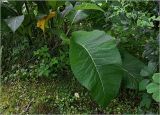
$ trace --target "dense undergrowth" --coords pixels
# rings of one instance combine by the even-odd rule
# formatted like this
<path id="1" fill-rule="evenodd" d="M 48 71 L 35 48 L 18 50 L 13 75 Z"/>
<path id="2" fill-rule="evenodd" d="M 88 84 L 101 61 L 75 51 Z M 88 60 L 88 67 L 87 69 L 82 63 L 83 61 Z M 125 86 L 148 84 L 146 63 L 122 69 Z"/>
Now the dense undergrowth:
<path id="1" fill-rule="evenodd" d="M 98 1 L 94 0 L 90 1 L 80 1 L 76 0 L 72 1 L 58 1 L 16 1 L 2 2 L 1 7 L 2 11 L 1 28 L 1 38 L 2 62 L 1 87 L 0 114 L 74 114 L 133 114 L 152 113 L 159 114 L 159 109 L 160 91 L 158 88 L 160 83 L 159 68 L 159 24 L 160 18 L 158 15 L 158 2 L 154 1 L 145 1 L 141 2 L 135 1 Z M 120 71 L 118 75 L 119 76 L 123 78 L 121 80 L 103 79 L 104 81 L 111 80 L 108 84 L 101 84 L 106 85 L 104 89 L 111 88 L 103 93 L 107 95 L 101 95 L 99 90 L 92 90 L 99 88 L 97 84 L 99 83 L 92 71 L 87 72 L 92 64 L 84 67 L 85 63 L 89 63 L 90 61 L 84 50 L 90 48 L 103 53 L 98 54 L 104 56 L 99 62 L 107 62 L 103 60 L 111 60 L 110 68 L 104 67 L 104 71 L 95 70 L 101 72 L 98 77 L 111 76 L 111 78 L 117 75 L 119 68 L 113 65 L 119 61 L 124 71 Z M 83 45 L 89 41 L 82 41 L 85 37 L 90 40 L 88 46 L 83 49 L 78 46 L 85 46 Z M 107 99 L 102 100 L 96 97 L 107 97 L 110 92 L 114 93 Z M 100 43 L 97 38 L 101 39 L 108 48 L 105 49 L 104 45 L 96 43 Z M 86 79 L 90 77 L 97 80 L 95 84 L 89 79 Z M 102 107 L 101 104 L 103 103 L 108 106 Z M 95 91 L 99 91 L 96 96 L 94 93 Z M 20 23 L 22 24 L 14 23 L 16 21 L 22 22 Z M 93 54 L 89 52 L 92 59 Z M 99 33 L 100 37 L 95 38 Z M 118 84 L 116 87 L 112 84 Z M 91 45 L 95 44 L 96 48 Z M 88 76 L 84 81 L 84 77 Z M 110 38 L 110 41 L 105 40 Z M 109 71 L 106 76 L 106 71 Z M 78 31 L 77 33 L 73 31 Z"/>

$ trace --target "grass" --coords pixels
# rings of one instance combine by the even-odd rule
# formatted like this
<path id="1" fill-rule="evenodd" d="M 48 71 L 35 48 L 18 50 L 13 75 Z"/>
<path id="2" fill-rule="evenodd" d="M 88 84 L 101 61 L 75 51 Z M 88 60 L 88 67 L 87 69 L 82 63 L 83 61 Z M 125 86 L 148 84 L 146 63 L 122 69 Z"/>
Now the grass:
<path id="1" fill-rule="evenodd" d="M 132 114 L 140 113 L 143 111 L 140 111 L 139 106 L 138 108 L 140 99 L 138 97 L 137 99 L 137 94 L 133 91 L 122 91 L 121 95 L 112 101 L 106 108 L 102 108 L 96 104 L 91 97 L 89 92 L 83 87 L 73 78 L 65 78 L 65 80 L 62 76 L 61 78 L 57 78 L 52 80 L 45 81 L 47 80 L 31 81 L 19 81 L 1 85 L 2 90 L 2 94 L 0 102 L 0 110 L 1 114 L 33 114 L 47 114 L 51 113 L 58 114 L 104 114 L 102 113 L 113 114 L 129 113 Z M 153 112 L 157 112 L 158 108 L 154 106 L 149 112 L 151 113 Z"/>

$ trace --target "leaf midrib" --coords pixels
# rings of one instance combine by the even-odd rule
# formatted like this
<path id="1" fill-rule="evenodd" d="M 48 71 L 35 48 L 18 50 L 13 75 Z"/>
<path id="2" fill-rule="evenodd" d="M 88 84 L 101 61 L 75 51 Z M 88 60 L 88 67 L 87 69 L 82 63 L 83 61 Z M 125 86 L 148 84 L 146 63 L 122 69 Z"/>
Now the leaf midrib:
<path id="1" fill-rule="evenodd" d="M 81 46 L 85 49 L 92 61 L 98 75 L 98 77 L 102 85 L 102 87 L 104 95 L 105 95 L 104 87 L 101 77 L 100 79 L 100 74 L 96 65 L 93 58 L 92 57 L 89 52 L 84 45 L 80 44 L 79 45 Z"/>

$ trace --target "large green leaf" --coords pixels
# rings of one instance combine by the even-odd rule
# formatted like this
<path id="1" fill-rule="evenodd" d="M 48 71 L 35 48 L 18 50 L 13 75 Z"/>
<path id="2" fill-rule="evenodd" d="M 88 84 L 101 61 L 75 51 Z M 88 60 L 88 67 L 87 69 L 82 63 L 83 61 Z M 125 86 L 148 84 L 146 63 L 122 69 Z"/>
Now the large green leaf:
<path id="1" fill-rule="evenodd" d="M 48 0 L 50 1 L 45 1 L 47 2 L 49 6 L 51 6 L 53 10 L 55 10 L 59 7 L 65 4 L 65 1 L 61 0 L 62 1 L 56 0 Z"/>
<path id="2" fill-rule="evenodd" d="M 76 23 L 88 17 L 88 14 L 86 13 L 82 10 L 77 10 L 73 9 L 73 5 L 70 3 L 68 3 L 68 4 L 62 13 L 62 15 L 67 17 L 67 19 L 72 23 L 70 24 Z M 77 6 L 76 4 L 75 7 Z"/>
<path id="3" fill-rule="evenodd" d="M 70 12 L 69 13 L 67 16 L 67 17 L 71 23 L 76 23 L 88 17 L 88 14 L 81 10 L 75 11 L 77 10 L 73 10 Z"/>
<path id="4" fill-rule="evenodd" d="M 73 6 L 70 2 L 66 2 L 65 5 L 66 5 L 65 8 L 61 13 L 64 18 L 69 12 L 73 10 Z"/>
<path id="5" fill-rule="evenodd" d="M 93 97 L 100 105 L 105 106 L 116 96 L 119 90 L 122 76 L 122 71 L 119 66 L 121 65 L 121 59 L 120 54 L 116 46 L 115 40 L 110 36 L 106 35 L 106 33 L 102 31 L 95 30 L 90 32 L 82 31 L 73 32 L 72 35 L 70 46 L 70 61 L 72 70 L 75 76 L 81 84 L 87 88 L 91 93 Z"/>
<path id="6" fill-rule="evenodd" d="M 155 74 L 156 68 L 156 63 L 150 62 L 148 62 L 148 66 L 146 66 L 142 69 L 140 73 L 142 77 L 143 76 L 146 77 L 144 76 L 149 76 L 153 75 L 154 72 Z"/>
<path id="7" fill-rule="evenodd" d="M 10 18 L 4 20 L 7 24 L 10 29 L 14 32 L 17 30 L 22 23 L 24 19 L 24 15 L 20 15 L 22 16 L 18 16 Z"/>
<path id="8" fill-rule="evenodd" d="M 101 8 L 95 4 L 91 3 L 85 3 L 75 6 L 75 9 L 78 10 L 98 10 L 104 12 L 102 13 L 106 12 Z"/>
<path id="9" fill-rule="evenodd" d="M 131 55 L 127 52 L 126 51 L 122 51 L 121 53 L 123 64 L 123 68 L 122 68 L 124 71 L 123 82 L 126 87 L 132 89 L 138 89 L 138 84 L 142 79 L 141 75 L 140 74 L 141 69 L 145 67 L 144 63 L 140 61 L 140 60 L 135 57 Z"/>

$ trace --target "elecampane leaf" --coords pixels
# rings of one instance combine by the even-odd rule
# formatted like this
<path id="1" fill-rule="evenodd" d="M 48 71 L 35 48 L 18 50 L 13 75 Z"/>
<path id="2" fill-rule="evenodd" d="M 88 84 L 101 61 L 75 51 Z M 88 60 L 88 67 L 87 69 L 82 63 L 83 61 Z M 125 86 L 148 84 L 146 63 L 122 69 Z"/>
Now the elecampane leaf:
<path id="1" fill-rule="evenodd" d="M 69 13 L 67 16 L 67 17 L 70 21 L 72 23 L 76 23 L 88 17 L 88 14 L 81 10 L 76 11 L 78 10 L 73 10 L 70 12 Z"/>
<path id="2" fill-rule="evenodd" d="M 106 35 L 106 33 L 102 31 L 95 30 L 95 31 L 88 32 L 84 31 L 78 31 L 73 33 L 72 36 L 70 46 L 70 61 L 72 70 L 75 76 L 81 84 L 87 88 L 91 93 L 93 97 L 100 105 L 105 106 L 116 96 L 119 90 L 122 76 L 122 71 L 120 68 L 121 63 L 122 65 L 120 54 L 116 46 L 116 43 L 114 39 L 110 36 Z"/>
<path id="3" fill-rule="evenodd" d="M 142 62 L 138 59 L 127 52 L 126 51 L 122 51 L 121 53 L 123 64 L 124 75 L 123 78 L 123 82 L 126 87 L 132 89 L 138 89 L 138 84 L 142 79 L 141 75 L 140 74 L 141 69 L 145 67 L 144 63 Z"/>

